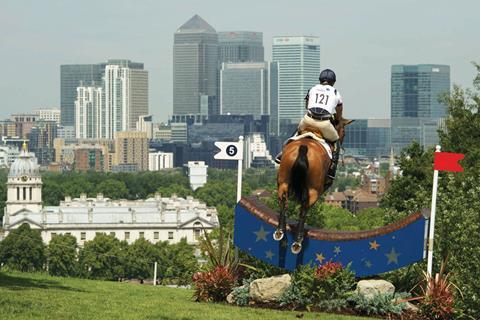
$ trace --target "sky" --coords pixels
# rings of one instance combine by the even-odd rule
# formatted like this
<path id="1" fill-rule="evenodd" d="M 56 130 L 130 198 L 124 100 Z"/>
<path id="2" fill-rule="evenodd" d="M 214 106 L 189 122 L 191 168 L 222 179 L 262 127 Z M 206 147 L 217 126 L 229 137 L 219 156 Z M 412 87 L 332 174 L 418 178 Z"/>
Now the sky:
<path id="1" fill-rule="evenodd" d="M 41 107 L 60 107 L 60 64 L 100 63 L 112 58 L 123 58 L 144 63 L 149 73 L 149 105 L 155 121 L 165 121 L 172 112 L 172 78 L 173 34 L 184 23 L 197 13 L 218 31 L 263 31 L 266 61 L 271 61 L 272 36 L 319 36 L 321 49 L 321 68 L 332 68 L 337 74 L 337 87 L 342 94 L 344 101 L 345 116 L 356 119 L 390 117 L 390 70 L 392 64 L 419 64 L 426 63 L 451 65 L 451 82 L 469 88 L 476 73 L 471 61 L 480 62 L 479 20 L 480 0 L 451 1 L 441 0 L 362 0 L 325 1 L 243 0 L 185 0 L 179 1 L 157 0 L 85 0 L 79 1 L 61 0 L 0 0 L 0 60 L 2 64 L 0 75 L 0 120 L 15 112 L 28 112 Z"/>

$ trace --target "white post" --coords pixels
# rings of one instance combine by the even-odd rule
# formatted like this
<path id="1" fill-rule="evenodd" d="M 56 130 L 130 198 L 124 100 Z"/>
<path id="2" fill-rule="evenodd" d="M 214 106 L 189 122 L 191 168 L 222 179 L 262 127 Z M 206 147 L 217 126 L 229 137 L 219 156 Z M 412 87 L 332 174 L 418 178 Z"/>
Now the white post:
<path id="1" fill-rule="evenodd" d="M 238 165 L 237 188 L 237 204 L 240 200 L 242 195 L 242 179 L 243 159 L 243 154 L 241 158 L 241 159 L 238 160 Z M 242 152 L 243 150 L 243 143 L 244 138 L 243 136 L 239 136 L 239 143 L 240 143 L 242 147 Z"/>
<path id="2" fill-rule="evenodd" d="M 157 263 L 155 260 L 154 265 L 154 274 L 153 285 L 156 286 L 157 276 Z"/>
<path id="3" fill-rule="evenodd" d="M 431 209 L 430 222 L 429 234 L 428 243 L 427 269 L 427 274 L 432 277 L 433 259 L 433 250 L 434 232 L 435 224 L 436 202 L 437 197 L 438 179 L 438 170 L 434 170 L 433 182 L 432 195 Z M 438 144 L 435 152 L 440 152 L 441 148 Z"/>

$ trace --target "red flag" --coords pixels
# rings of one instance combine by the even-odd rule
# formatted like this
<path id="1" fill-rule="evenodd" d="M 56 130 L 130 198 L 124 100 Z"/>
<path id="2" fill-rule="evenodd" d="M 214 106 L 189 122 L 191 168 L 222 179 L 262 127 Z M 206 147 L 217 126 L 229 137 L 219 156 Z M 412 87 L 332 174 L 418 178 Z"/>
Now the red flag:
<path id="1" fill-rule="evenodd" d="M 440 152 L 434 152 L 434 170 L 444 171 L 457 172 L 463 172 L 464 170 L 462 166 L 457 162 L 461 160 L 466 156 L 463 154 L 456 153 Z"/>

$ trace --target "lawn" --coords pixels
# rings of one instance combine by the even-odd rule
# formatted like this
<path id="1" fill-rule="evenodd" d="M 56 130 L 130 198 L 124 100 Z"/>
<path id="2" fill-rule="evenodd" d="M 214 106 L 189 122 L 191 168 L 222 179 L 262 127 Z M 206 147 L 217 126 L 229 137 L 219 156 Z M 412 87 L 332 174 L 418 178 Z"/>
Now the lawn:
<path id="1" fill-rule="evenodd" d="M 144 285 L 54 277 L 38 274 L 14 273 L 0 273 L 0 319 L 109 319 L 223 319 L 228 320 L 243 319 L 296 319 L 300 312 L 285 312 L 254 308 L 243 308 L 220 304 L 195 303 L 192 299 L 192 290 L 176 289 L 159 286 L 155 287 Z M 305 313 L 302 319 L 350 320 L 363 318 L 329 314 Z"/>

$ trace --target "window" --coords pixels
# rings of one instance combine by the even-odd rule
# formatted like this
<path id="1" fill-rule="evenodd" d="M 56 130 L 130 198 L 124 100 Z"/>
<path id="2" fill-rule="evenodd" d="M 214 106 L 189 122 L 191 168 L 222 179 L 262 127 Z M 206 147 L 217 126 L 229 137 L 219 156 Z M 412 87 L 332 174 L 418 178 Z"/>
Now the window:
<path id="1" fill-rule="evenodd" d="M 23 200 L 26 200 L 26 187 L 23 187 Z"/>
<path id="2" fill-rule="evenodd" d="M 66 232 L 66 235 L 71 235 L 71 232 Z"/>
<path id="3" fill-rule="evenodd" d="M 17 187 L 17 199 L 19 202 L 20 198 L 20 189 L 21 188 Z"/>
<path id="4" fill-rule="evenodd" d="M 58 234 L 53 232 L 52 231 L 51 236 L 52 238 L 56 236 Z"/>
<path id="5" fill-rule="evenodd" d="M 102 234 L 102 232 L 97 232 L 95 233 L 97 237 L 98 236 Z"/>
<path id="6" fill-rule="evenodd" d="M 168 239 L 171 240 L 174 238 L 173 232 L 169 231 L 171 232 L 168 232 Z"/>
<path id="7" fill-rule="evenodd" d="M 32 187 L 29 187 L 29 199 L 32 200 Z"/>
<path id="8" fill-rule="evenodd" d="M 125 240 L 129 240 L 130 238 L 130 232 L 125 232 Z"/>
<path id="9" fill-rule="evenodd" d="M 139 232 L 139 236 L 140 238 L 144 238 L 144 232 Z"/>
<path id="10" fill-rule="evenodd" d="M 86 232 L 81 232 L 80 236 L 80 240 L 86 240 Z"/>
<path id="11" fill-rule="evenodd" d="M 154 232 L 154 239 L 157 240 L 159 239 L 159 232 Z"/>
<path id="12" fill-rule="evenodd" d="M 203 227 L 201 223 L 200 222 L 196 222 L 193 227 L 194 229 L 194 240 L 198 241 L 200 239 L 202 227 Z"/>
<path id="13" fill-rule="evenodd" d="M 116 236 L 115 232 L 110 232 L 109 235 L 112 236 Z"/>

